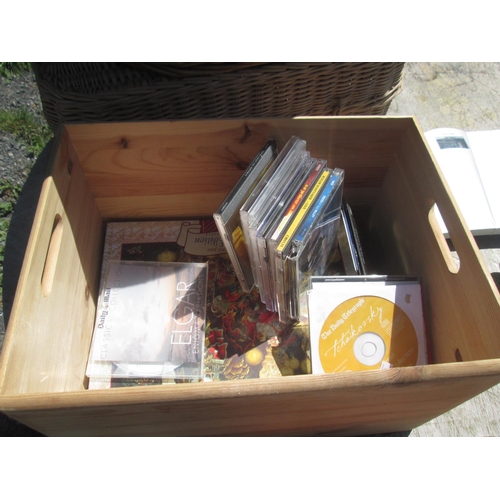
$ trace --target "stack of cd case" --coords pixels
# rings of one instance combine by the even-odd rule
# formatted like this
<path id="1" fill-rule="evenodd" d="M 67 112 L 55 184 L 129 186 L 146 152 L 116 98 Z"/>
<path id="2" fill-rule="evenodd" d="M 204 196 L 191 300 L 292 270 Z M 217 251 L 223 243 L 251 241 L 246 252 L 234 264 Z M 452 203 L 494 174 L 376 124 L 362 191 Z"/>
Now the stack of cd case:
<path id="1" fill-rule="evenodd" d="M 326 168 L 314 184 L 312 188 L 301 207 L 290 223 L 281 237 L 274 251 L 274 261 L 276 276 L 276 286 L 277 310 L 282 321 L 290 319 L 302 320 L 306 318 L 308 280 L 310 276 L 322 276 L 330 259 L 330 253 L 336 248 L 338 241 L 338 232 L 340 224 L 340 212 L 344 172 L 340 169 L 333 170 Z"/>
<path id="2" fill-rule="evenodd" d="M 248 292 L 254 286 L 258 287 L 261 299 L 269 310 L 278 312 L 280 321 L 299 320 L 304 314 L 301 296 L 307 291 L 308 277 L 322 274 L 329 260 L 330 253 L 337 246 L 341 212 L 344 171 L 338 168 L 329 169 L 326 160 L 313 158 L 306 148 L 306 141 L 292 135 L 278 155 L 275 140 L 270 140 L 253 160 L 242 178 L 214 214 L 214 218 L 243 289 Z"/>
<path id="3" fill-rule="evenodd" d="M 263 176 L 269 176 L 277 166 L 275 161 L 277 154 L 276 140 L 270 139 L 246 169 L 244 173 L 237 183 L 214 214 L 214 220 L 220 233 L 243 291 L 248 292 L 253 288 L 254 280 L 250 259 L 244 237 L 240 219 L 240 210 L 247 200 L 253 197 L 254 190 Z M 284 152 L 283 150 L 278 159 L 282 158 Z"/>

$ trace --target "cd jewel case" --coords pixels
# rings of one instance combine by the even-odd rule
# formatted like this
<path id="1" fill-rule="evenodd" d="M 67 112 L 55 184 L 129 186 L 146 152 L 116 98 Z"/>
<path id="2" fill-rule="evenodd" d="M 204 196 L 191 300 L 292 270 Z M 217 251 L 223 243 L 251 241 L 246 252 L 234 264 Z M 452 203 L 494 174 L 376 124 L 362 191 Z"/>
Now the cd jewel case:
<path id="1" fill-rule="evenodd" d="M 240 180 L 214 215 L 217 225 L 237 272 L 242 288 L 248 290 L 256 286 L 262 302 L 268 310 L 277 312 L 282 323 L 307 319 L 307 308 L 306 291 L 309 276 L 323 274 L 338 243 L 343 191 L 344 172 L 341 168 L 329 169 L 326 160 L 314 158 L 306 148 L 306 142 L 298 137 L 292 136 L 270 164 L 265 167 L 262 159 L 274 143 L 268 143 L 249 168 L 259 168 L 260 176 L 257 182 L 251 183 Z M 235 206 L 241 206 L 238 219 Z M 347 228 L 347 220 L 342 227 Z"/>
<path id="2" fill-rule="evenodd" d="M 379 369 L 427 364 L 427 347 L 420 284 L 416 278 L 408 277 L 366 276 L 353 276 L 351 277 L 310 277 L 310 289 L 308 293 L 312 372 L 317 374 Z"/>
<path id="3" fill-rule="evenodd" d="M 146 377 L 189 379 L 200 379 L 203 374 L 203 359 L 205 332 L 207 281 L 207 264 L 187 262 L 159 262 L 109 261 L 99 300 L 90 355 L 86 373 L 88 377 L 108 376 L 121 378 Z"/>
<path id="4" fill-rule="evenodd" d="M 213 215 L 215 221 L 241 286 L 245 292 L 249 292 L 254 282 L 251 266 L 240 221 L 240 209 L 252 193 L 258 183 L 271 165 L 277 154 L 276 143 L 273 138 L 264 146 L 245 171 L 243 175 Z"/>

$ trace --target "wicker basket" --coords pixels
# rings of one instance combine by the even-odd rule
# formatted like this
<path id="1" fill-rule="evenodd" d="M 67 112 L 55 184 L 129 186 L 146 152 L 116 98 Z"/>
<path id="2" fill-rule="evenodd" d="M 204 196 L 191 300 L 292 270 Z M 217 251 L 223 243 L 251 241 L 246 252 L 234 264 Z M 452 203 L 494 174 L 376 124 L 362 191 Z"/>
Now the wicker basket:
<path id="1" fill-rule="evenodd" d="M 53 132 L 62 123 L 83 123 L 180 119 L 278 117 L 337 115 L 382 115 L 386 113 L 392 99 L 400 92 L 404 63 L 379 63 L 33 63 L 45 115 Z"/>

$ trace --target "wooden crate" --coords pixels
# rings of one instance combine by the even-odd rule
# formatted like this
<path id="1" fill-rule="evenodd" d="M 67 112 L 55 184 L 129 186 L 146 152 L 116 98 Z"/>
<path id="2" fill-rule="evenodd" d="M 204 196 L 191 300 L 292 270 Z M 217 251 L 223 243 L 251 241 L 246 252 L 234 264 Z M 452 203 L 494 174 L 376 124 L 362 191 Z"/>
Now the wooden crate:
<path id="1" fill-rule="evenodd" d="M 69 125 L 61 130 L 51 164 L 51 174 L 44 183 L 0 360 L 0 411 L 47 435 L 153 435 L 306 434 L 330 432 L 347 435 L 409 430 L 433 418 L 500 382 L 500 296 L 417 125 L 412 117 L 337 117 L 319 118 Z M 345 168 L 345 197 L 361 213 L 369 212 L 365 232 L 371 242 L 364 252 L 375 257 L 373 272 L 415 274 L 421 277 L 432 365 L 356 373 L 293 376 L 274 379 L 124 388 L 90 391 L 85 389 L 85 371 L 95 316 L 104 229 L 106 220 L 194 217 L 211 215 L 267 139 L 273 135 L 282 147 L 292 134 L 305 139 L 312 155 L 328 159 L 329 166 Z M 435 202 L 440 208 L 461 263 L 457 267 L 432 215 Z"/>

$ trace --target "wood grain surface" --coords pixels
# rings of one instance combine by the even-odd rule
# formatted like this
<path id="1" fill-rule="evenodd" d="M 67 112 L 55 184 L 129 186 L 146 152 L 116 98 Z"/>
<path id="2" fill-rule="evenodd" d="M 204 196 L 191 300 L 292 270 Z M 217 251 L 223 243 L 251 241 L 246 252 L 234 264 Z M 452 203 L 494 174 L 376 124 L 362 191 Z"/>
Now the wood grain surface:
<path id="1" fill-rule="evenodd" d="M 499 240 L 474 240 L 461 228 L 463 220 L 453 212 L 447 191 L 443 190 L 438 177 L 426 184 L 425 173 L 414 166 L 427 159 L 410 120 L 405 126 L 383 117 L 376 132 L 364 129 L 366 141 L 361 144 L 355 138 L 365 126 L 347 121 L 340 139 L 327 141 L 332 149 L 324 150 L 325 139 L 335 137 L 335 125 L 316 120 L 299 128 L 290 120 L 278 127 L 272 120 L 248 130 L 218 120 L 210 131 L 185 123 L 167 141 L 155 127 L 121 128 L 119 135 L 109 126 L 100 127 L 96 143 L 94 129 L 78 128 L 53 160 L 55 181 L 46 182 L 28 250 L 30 264 L 23 269 L 20 282 L 23 290 L 14 304 L 15 314 L 8 330 L 24 332 L 24 336 L 7 335 L 0 375 L 2 411 L 47 434 L 62 435 L 194 433 L 197 423 L 201 434 L 277 434 L 331 433 L 335 435 L 363 435 L 393 431 L 394 435 L 427 436 L 499 436 L 500 378 L 500 358 L 498 304 Z M 351 201 L 369 199 L 370 207 L 385 178 L 387 191 L 403 185 L 406 199 L 401 194 L 381 207 L 389 210 L 391 227 L 379 226 L 393 239 L 390 254 L 395 270 L 421 271 L 433 285 L 435 304 L 445 307 L 445 321 L 431 320 L 431 343 L 439 363 L 432 366 L 373 374 L 349 374 L 345 377 L 272 381 L 264 387 L 254 380 L 226 386 L 220 393 L 212 386 L 202 391 L 194 387 L 113 390 L 105 394 L 83 390 L 83 375 L 92 325 L 103 218 L 185 216 L 202 207 L 214 208 L 271 132 L 281 141 L 299 129 L 314 155 L 327 156 L 336 167 L 345 162 L 351 172 L 345 188 Z M 407 63 L 403 93 L 394 100 L 388 115 L 416 117 L 423 131 L 446 125 L 475 131 L 500 128 L 500 110 L 495 109 L 500 64 Z M 443 245 L 425 243 L 433 231 L 421 222 L 437 199 L 457 248 L 435 268 L 417 251 L 429 249 L 433 259 L 443 253 Z M 180 163 L 196 164 L 196 173 L 176 166 L 176 181 L 171 184 L 158 182 L 164 171 Z M 193 179 L 208 169 L 216 173 L 207 177 L 203 190 Z M 140 162 L 145 170 L 145 178 L 135 175 L 133 162 Z M 410 154 L 394 156 L 393 152 L 403 141 Z M 462 271 L 455 280 L 450 262 L 459 261 Z M 402 213 L 403 200 L 418 212 Z M 402 172 L 397 162 L 413 164 L 409 172 Z M 463 317 L 467 317 L 467 328 L 455 331 Z M 141 199 L 142 193 L 153 188 L 154 197 Z M 477 288 L 486 293 L 480 297 L 466 292 Z M 300 399 L 304 411 L 290 412 Z M 202 409 L 203 416 L 193 418 L 193 408 Z M 49 262 L 60 256 L 55 272 Z M 119 415 L 124 427 L 117 427 L 115 416 Z M 51 245 L 51 226 L 57 237 Z M 62 324 L 71 326 L 61 336 Z M 43 316 L 41 324 L 31 320 Z M 66 305 L 59 313 L 57 303 Z M 457 307 L 450 307 L 450 295 Z M 44 281 L 48 253 L 50 258 Z M 142 431 L 136 424 L 144 421 Z M 68 276 L 73 284 L 67 288 Z"/>
<path id="2" fill-rule="evenodd" d="M 3 412 L 48 435 L 133 435 L 310 434 L 363 435 L 414 428 L 486 390 L 500 380 L 500 342 L 494 332 L 500 321 L 500 297 L 481 259 L 476 244 L 459 215 L 422 138 L 422 132 L 413 118 L 362 117 L 300 120 L 237 120 L 189 123 L 135 124 L 132 131 L 124 124 L 67 126 L 53 160 L 52 175 L 45 183 L 16 298 L 1 361 L 0 382 L 0 407 Z M 313 145 L 317 155 L 346 170 L 346 185 L 353 194 L 358 188 L 375 190 L 379 201 L 374 204 L 371 236 L 382 244 L 384 257 L 371 272 L 419 275 L 427 302 L 429 342 L 436 355 L 435 364 L 382 371 L 317 376 L 287 377 L 268 381 L 244 380 L 226 384 L 180 384 L 175 386 L 88 391 L 84 389 L 84 372 L 92 330 L 104 217 L 121 218 L 128 209 L 137 218 L 171 215 L 179 195 L 201 216 L 210 214 L 229 187 L 212 180 L 212 158 L 227 158 L 227 164 L 217 174 L 237 177 L 240 164 L 261 148 L 262 137 L 275 136 L 280 140 L 280 134 L 300 136 Z M 462 261 L 459 274 L 451 272 L 427 217 L 434 201 L 442 207 Z M 158 183 L 158 205 L 143 203 L 152 183 Z M 175 157 L 158 155 L 159 146 L 176 144 Z M 108 197 L 102 186 L 115 180 L 113 196 Z M 108 212 L 102 214 L 98 204 L 103 199 L 110 201 Z M 186 158 L 184 169 L 177 170 L 175 158 Z M 204 186 L 212 201 L 198 197 Z M 102 173 L 94 164 L 94 157 L 101 157 Z M 477 312 L 486 305 L 490 309 L 486 315 Z M 370 162 L 376 149 L 377 164 Z M 148 173 L 142 181 L 140 174 L 143 168 Z M 49 280 L 50 288 L 39 285 Z"/>
<path id="3" fill-rule="evenodd" d="M 440 127 L 451 127 L 471 131 L 500 129 L 500 63 L 406 63 L 402 94 L 393 99 L 387 115 L 400 116 L 415 115 L 424 131 Z M 409 436 L 500 436 L 500 386 L 495 386 L 478 396 L 433 420 L 412 430 Z M 498 285 L 500 273 L 500 236 L 476 237 L 481 254 L 494 282 Z M 454 256 L 458 261 L 459 257 L 454 251 Z M 496 328 L 500 333 L 500 324 Z"/>

